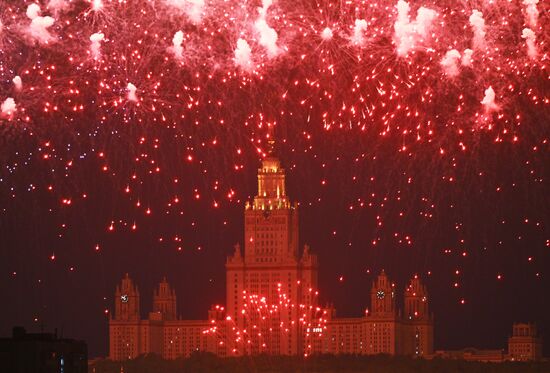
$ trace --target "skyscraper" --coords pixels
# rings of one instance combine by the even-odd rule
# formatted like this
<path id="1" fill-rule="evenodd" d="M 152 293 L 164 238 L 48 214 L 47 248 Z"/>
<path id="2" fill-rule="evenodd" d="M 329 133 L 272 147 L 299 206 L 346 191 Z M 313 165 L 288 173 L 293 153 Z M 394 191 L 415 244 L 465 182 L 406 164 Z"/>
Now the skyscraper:
<path id="1" fill-rule="evenodd" d="M 303 250 L 299 251 L 298 224 L 298 205 L 290 201 L 286 195 L 285 174 L 280 162 L 272 153 L 272 144 L 268 156 L 264 159 L 258 173 L 258 191 L 252 202 L 245 205 L 244 257 L 241 252 L 240 246 L 236 246 L 234 254 L 228 258 L 226 266 L 227 306 L 227 314 L 232 317 L 240 330 L 247 331 L 255 325 L 263 329 L 261 333 L 247 333 L 253 339 L 246 353 L 268 352 L 274 354 L 294 355 L 304 352 L 302 333 L 302 324 L 298 319 L 309 316 L 311 307 L 316 307 L 314 289 L 317 289 L 317 257 L 310 253 L 307 245 Z M 270 308 L 271 313 L 268 320 L 261 320 L 261 313 L 251 307 L 252 297 L 263 296 L 262 306 Z"/>
<path id="2" fill-rule="evenodd" d="M 233 254 L 226 259 L 226 296 L 227 308 L 215 306 L 209 311 L 207 320 L 182 320 L 177 317 L 175 293 L 164 278 L 154 294 L 153 309 L 146 320 L 140 320 L 139 305 L 139 292 L 127 274 L 115 294 L 115 315 L 110 320 L 110 358 L 117 360 L 132 358 L 142 353 L 155 352 L 167 358 L 187 356 L 194 351 L 209 351 L 223 356 L 264 353 L 278 355 L 290 355 L 319 353 L 392 354 L 425 355 L 433 352 L 433 319 L 428 310 L 427 290 L 416 275 L 405 291 L 405 316 L 399 312 L 396 305 L 396 288 L 383 270 L 375 280 L 370 291 L 371 308 L 364 317 L 350 318 L 336 318 L 335 309 L 319 307 L 317 297 L 318 256 L 312 254 L 308 246 L 299 247 L 298 205 L 290 201 L 286 192 L 285 173 L 278 158 L 274 154 L 274 143 L 269 141 L 269 150 L 258 171 L 258 191 L 253 200 L 245 205 L 244 250 L 237 243 Z"/>
<path id="3" fill-rule="evenodd" d="M 140 330 L 141 319 L 140 314 L 140 297 L 138 289 L 134 284 L 127 273 L 115 290 L 115 309 L 114 318 L 111 317 L 109 321 L 110 349 L 110 357 L 120 360 L 135 357 L 146 350 L 141 346 Z"/>

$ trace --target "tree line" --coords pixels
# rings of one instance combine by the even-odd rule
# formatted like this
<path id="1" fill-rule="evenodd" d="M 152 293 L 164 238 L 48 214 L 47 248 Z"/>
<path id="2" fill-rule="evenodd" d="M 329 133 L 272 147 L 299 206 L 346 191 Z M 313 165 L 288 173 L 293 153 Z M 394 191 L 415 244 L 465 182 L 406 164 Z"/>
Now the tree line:
<path id="1" fill-rule="evenodd" d="M 511 362 L 493 363 L 475 362 L 435 358 L 431 360 L 417 359 L 409 357 L 382 355 L 369 356 L 353 355 L 316 355 L 305 358 L 298 356 L 276 356 L 264 355 L 222 358 L 210 353 L 199 352 L 189 357 L 172 360 L 166 360 L 157 355 L 149 354 L 140 356 L 135 359 L 121 362 L 104 359 L 93 362 L 89 367 L 89 373 L 211 373 L 242 373 L 246 372 L 279 373 L 335 373 L 339 372 L 352 373 L 366 372 L 373 373 L 438 373 L 442 372 L 451 373 L 550 373 L 550 362 Z"/>

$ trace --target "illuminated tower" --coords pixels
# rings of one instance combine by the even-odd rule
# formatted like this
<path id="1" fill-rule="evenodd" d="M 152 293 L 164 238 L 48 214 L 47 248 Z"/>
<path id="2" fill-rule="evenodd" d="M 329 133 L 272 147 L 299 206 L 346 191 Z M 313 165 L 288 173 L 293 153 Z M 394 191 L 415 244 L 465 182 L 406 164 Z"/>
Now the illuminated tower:
<path id="1" fill-rule="evenodd" d="M 401 329 L 400 318 L 396 310 L 395 298 L 395 286 L 389 279 L 383 270 L 374 282 L 371 288 L 371 310 L 365 318 L 364 329 L 365 342 L 363 348 L 363 353 L 368 354 L 397 354 L 401 353 L 402 347 L 400 343 L 400 337 Z"/>
<path id="2" fill-rule="evenodd" d="M 234 348 L 244 353 L 301 354 L 305 351 L 300 328 L 303 318 L 301 311 L 307 305 L 313 304 L 317 285 L 317 258 L 306 248 L 299 254 L 298 227 L 298 207 L 296 203 L 291 203 L 286 193 L 285 173 L 278 158 L 274 154 L 274 141 L 270 138 L 267 156 L 263 159 L 258 172 L 258 191 L 252 202 L 245 205 L 244 253 L 237 244 L 234 254 L 229 257 L 226 264 L 227 274 L 227 315 L 232 318 L 243 335 L 242 346 L 235 345 Z"/>
<path id="3" fill-rule="evenodd" d="M 258 192 L 251 205 L 247 203 L 245 209 L 245 263 L 252 264 L 277 263 L 275 264 L 294 263 L 298 260 L 298 212 L 296 203 L 292 206 L 286 195 L 285 174 L 279 160 L 273 156 L 273 143 L 271 140 L 268 156 L 263 159 L 261 167 L 258 171 Z"/>
<path id="4" fill-rule="evenodd" d="M 139 291 L 127 273 L 115 290 L 115 310 L 114 317 L 110 319 L 109 324 L 110 348 L 109 357 L 114 360 L 122 360 L 134 358 L 139 355 L 142 351 L 140 340 L 140 301 Z"/>
<path id="5" fill-rule="evenodd" d="M 395 301 L 395 293 L 394 284 L 392 284 L 383 269 L 381 273 L 376 279 L 371 289 L 371 301 L 372 315 L 378 317 L 392 317 L 396 314 Z"/>
<path id="6" fill-rule="evenodd" d="M 126 273 L 119 286 L 117 286 L 115 294 L 115 315 L 114 319 L 118 321 L 133 321 L 140 320 L 140 296 L 137 288 L 134 284 L 128 273 Z"/>
<path id="7" fill-rule="evenodd" d="M 423 285 L 419 277 L 416 274 L 411 280 L 405 291 L 404 302 L 405 312 L 404 317 L 403 338 L 404 354 L 419 356 L 428 355 L 433 353 L 433 317 L 429 314 L 428 299 L 428 294 L 425 285 Z"/>
<path id="8" fill-rule="evenodd" d="M 162 314 L 162 320 L 176 320 L 176 295 L 174 290 L 172 290 L 165 276 L 160 284 L 159 283 L 158 289 L 155 290 L 153 297 L 153 312 Z"/>

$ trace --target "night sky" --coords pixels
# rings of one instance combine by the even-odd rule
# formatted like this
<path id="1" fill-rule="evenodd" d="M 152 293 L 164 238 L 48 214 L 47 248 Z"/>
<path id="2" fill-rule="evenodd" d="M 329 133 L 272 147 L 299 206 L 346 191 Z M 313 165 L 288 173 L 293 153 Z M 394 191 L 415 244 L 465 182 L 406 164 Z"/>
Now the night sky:
<path id="1" fill-rule="evenodd" d="M 225 303 L 225 258 L 243 238 L 244 203 L 256 194 L 256 175 L 270 132 L 287 175 L 287 191 L 291 199 L 299 202 L 301 246 L 308 243 L 319 258 L 319 288 L 321 304 L 333 303 L 339 316 L 361 316 L 369 305 L 371 282 L 382 269 L 396 282 L 400 300 L 407 281 L 416 273 L 426 282 L 435 319 L 435 349 L 506 348 L 513 322 L 536 322 L 545 343 L 544 354 L 550 356 L 550 126 L 548 60 L 548 4 L 516 1 L 411 1 L 407 10 L 404 1 L 266 1 L 43 1 L 38 3 L 0 0 L 0 315 L 0 336 L 10 335 L 12 326 L 21 325 L 32 331 L 56 329 L 66 337 L 87 340 L 91 357 L 108 354 L 108 320 L 117 283 L 127 271 L 140 288 L 142 318 L 151 310 L 153 289 L 165 275 L 178 294 L 178 312 L 184 319 L 206 319 L 210 305 Z"/>

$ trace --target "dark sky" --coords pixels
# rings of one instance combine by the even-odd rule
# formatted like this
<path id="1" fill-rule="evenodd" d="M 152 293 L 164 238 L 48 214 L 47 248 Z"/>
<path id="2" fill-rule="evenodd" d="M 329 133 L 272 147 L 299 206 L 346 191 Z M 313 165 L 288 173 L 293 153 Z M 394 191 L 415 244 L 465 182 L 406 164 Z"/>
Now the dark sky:
<path id="1" fill-rule="evenodd" d="M 370 286 L 375 275 L 384 268 L 402 293 L 406 280 L 417 272 L 427 282 L 435 324 L 435 348 L 504 348 L 514 321 L 536 321 L 544 338 L 550 341 L 550 301 L 546 294 L 550 285 L 550 264 L 548 198 L 548 152 L 530 153 L 529 166 L 518 155 L 516 145 L 496 145 L 481 137 L 476 154 L 434 160 L 424 151 L 418 154 L 395 152 L 391 141 L 374 144 L 367 141 L 320 137 L 313 142 L 316 152 L 300 151 L 301 139 L 288 136 L 283 125 L 277 135 L 287 140 L 278 144 L 278 152 L 287 170 L 288 194 L 300 204 L 301 240 L 319 255 L 321 302 L 334 302 L 339 316 L 359 316 L 368 305 Z M 164 128 L 154 135 L 164 139 L 161 149 L 154 148 L 154 141 L 134 150 L 123 147 L 128 134 L 109 135 L 111 149 L 152 155 L 166 172 L 150 176 L 147 167 L 138 168 L 139 180 L 127 194 L 125 179 L 118 174 L 131 168 L 124 160 L 95 157 L 83 160 L 77 169 L 59 177 L 61 160 L 45 160 L 57 169 L 51 174 L 36 154 L 22 172 L 12 174 L 0 184 L 1 297 L 5 300 L 0 325 L 1 335 L 8 335 L 13 325 L 22 325 L 33 331 L 58 329 L 64 336 L 87 340 L 91 356 L 104 356 L 107 352 L 108 319 L 103 310 L 112 309 L 114 288 L 126 271 L 136 280 L 142 295 L 141 311 L 144 318 L 151 309 L 152 290 L 165 274 L 177 291 L 179 312 L 183 318 L 205 318 L 209 305 L 225 303 L 224 259 L 235 243 L 243 240 L 243 202 L 256 192 L 255 177 L 259 159 L 252 146 L 244 147 L 241 155 L 228 155 L 233 144 L 220 143 L 220 149 L 196 149 L 192 162 L 183 161 L 186 150 L 177 148 Z M 16 139 L 18 152 L 38 146 L 25 136 Z M 181 201 L 170 208 L 166 205 L 176 194 Z M 232 162 L 239 162 L 245 167 L 237 172 L 231 169 Z M 225 196 L 231 188 L 236 192 L 231 201 Z M 25 187 L 33 182 L 37 189 L 26 192 Z M 355 161 L 363 148 L 365 157 Z M 63 198 L 71 198 L 71 205 L 64 204 Z M 109 164 L 109 172 L 103 172 L 103 164 Z M 47 185 L 55 185 L 56 191 L 49 191 Z"/>
<path id="2" fill-rule="evenodd" d="M 397 1 L 279 0 L 259 11 L 263 1 L 206 1 L 204 9 L 174 9 L 175 2 L 138 0 L 91 2 L 37 2 L 0 0 L 0 334 L 8 335 L 15 324 L 33 331 L 58 329 L 64 336 L 87 340 L 91 357 L 107 355 L 108 314 L 117 282 L 129 271 L 142 292 L 142 317 L 151 309 L 152 290 L 165 274 L 177 292 L 179 312 L 184 318 L 206 318 L 209 305 L 225 303 L 224 261 L 234 244 L 243 240 L 243 206 L 256 192 L 256 172 L 269 128 L 274 128 L 278 154 L 287 170 L 289 196 L 300 203 L 301 239 L 319 256 L 321 301 L 334 303 L 340 316 L 361 316 L 368 305 L 371 281 L 382 268 L 394 279 L 401 294 L 408 278 L 417 273 L 427 282 L 435 324 L 435 349 L 474 347 L 504 349 L 514 321 L 536 321 L 550 355 L 550 124 L 548 72 L 548 2 L 537 3 L 538 18 L 521 2 L 476 2 L 484 27 L 472 25 L 472 3 L 434 0 L 410 0 L 407 15 Z M 420 7 L 435 19 L 417 18 Z M 522 37 L 525 27 L 533 31 Z"/>

